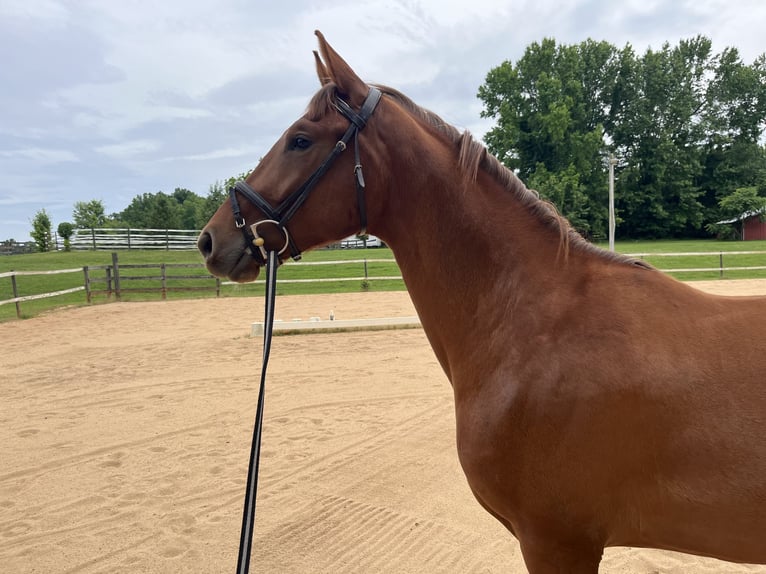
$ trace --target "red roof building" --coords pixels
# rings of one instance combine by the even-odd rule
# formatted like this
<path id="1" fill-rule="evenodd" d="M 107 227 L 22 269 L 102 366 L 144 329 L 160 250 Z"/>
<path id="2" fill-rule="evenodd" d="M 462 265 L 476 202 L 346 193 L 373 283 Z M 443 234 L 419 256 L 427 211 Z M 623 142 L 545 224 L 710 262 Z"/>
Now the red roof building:
<path id="1" fill-rule="evenodd" d="M 766 239 L 766 210 L 754 212 L 745 212 L 738 217 L 733 219 L 717 222 L 720 224 L 736 224 L 737 230 L 742 240 L 762 240 Z"/>

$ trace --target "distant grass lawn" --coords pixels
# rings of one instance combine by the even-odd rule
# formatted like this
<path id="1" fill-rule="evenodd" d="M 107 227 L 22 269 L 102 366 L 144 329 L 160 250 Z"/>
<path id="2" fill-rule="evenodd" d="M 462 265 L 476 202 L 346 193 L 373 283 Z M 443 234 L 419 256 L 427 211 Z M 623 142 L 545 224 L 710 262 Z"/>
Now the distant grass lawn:
<path id="1" fill-rule="evenodd" d="M 661 240 L 659 241 L 624 241 L 615 243 L 615 250 L 621 253 L 637 255 L 661 270 L 714 268 L 714 271 L 706 271 L 670 272 L 674 277 L 686 281 L 720 279 L 766 278 L 766 270 L 731 270 L 719 271 L 720 267 L 728 268 L 735 267 L 766 267 L 766 241 L 746 241 L 688 240 Z M 684 256 L 677 257 L 664 255 L 670 253 L 711 253 L 710 255 Z M 734 255 L 730 252 L 758 252 L 753 254 Z M 600 247 L 608 247 L 601 243 Z"/>
<path id="2" fill-rule="evenodd" d="M 677 240 L 637 240 L 615 241 L 615 250 L 624 253 L 673 253 L 708 252 L 713 251 L 717 252 L 746 251 L 761 251 L 766 252 L 766 240 L 756 241 L 732 241 L 685 239 Z M 603 248 L 608 248 L 607 242 L 599 242 L 598 245 Z"/>
<path id="3" fill-rule="evenodd" d="M 388 248 L 318 250 L 305 254 L 303 262 L 314 263 L 325 261 L 350 261 L 346 264 L 330 265 L 306 265 L 287 263 L 279 271 L 278 295 L 405 290 L 402 280 L 374 279 L 401 275 Z M 676 240 L 670 241 L 618 241 L 615 247 L 618 252 L 638 255 L 659 269 L 689 269 L 712 268 L 714 271 L 672 272 L 674 276 L 682 280 L 758 278 L 766 278 L 765 270 L 718 271 L 722 261 L 724 267 L 766 267 L 766 241 L 739 242 L 706 240 Z M 85 284 L 82 268 L 111 265 L 112 257 L 109 251 L 76 251 L 0 256 L 0 273 L 11 271 L 46 271 L 62 269 L 78 269 L 74 273 L 17 277 L 18 295 L 23 296 L 74 288 Z M 159 281 L 141 278 L 160 275 L 159 264 L 202 264 L 202 258 L 196 251 L 124 250 L 118 252 L 123 293 L 122 301 L 160 300 Z M 214 297 L 216 283 L 202 266 L 194 268 L 167 268 L 167 298 Z M 83 291 L 51 298 L 21 303 L 22 317 L 30 317 L 57 307 L 87 304 Z M 263 295 L 263 283 L 238 285 L 221 285 L 221 297 Z M 94 289 L 102 290 L 106 287 L 104 270 L 90 270 Z M 0 278 L 0 301 L 13 298 L 10 278 Z M 15 305 L 11 303 L 0 305 L 0 321 L 16 318 Z M 661 256 L 667 253 L 696 253 L 707 252 L 714 254 L 677 257 Z M 337 281 L 290 283 L 286 280 L 310 280 L 332 278 Z M 151 269 L 127 269 L 122 266 L 155 264 Z M 108 302 L 107 296 L 100 294 L 94 296 L 93 303 Z M 760 253 L 747 255 L 726 255 L 733 251 L 752 251 Z M 364 264 L 351 261 L 367 259 L 367 282 L 360 279 L 365 276 Z M 179 275 L 200 277 L 196 279 L 172 279 Z M 129 289 L 150 289 L 154 291 L 129 291 Z M 185 288 L 203 289 L 184 292 Z"/>

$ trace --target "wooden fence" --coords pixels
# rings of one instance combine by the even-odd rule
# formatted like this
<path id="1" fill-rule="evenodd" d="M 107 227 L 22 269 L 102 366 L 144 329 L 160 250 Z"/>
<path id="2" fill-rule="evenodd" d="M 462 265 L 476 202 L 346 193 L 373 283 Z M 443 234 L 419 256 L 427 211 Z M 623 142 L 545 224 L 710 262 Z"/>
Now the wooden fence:
<path id="1" fill-rule="evenodd" d="M 162 299 L 166 299 L 169 292 L 189 292 L 200 291 L 215 292 L 216 297 L 220 297 L 222 285 L 238 285 L 233 282 L 224 282 L 204 271 L 195 273 L 190 270 L 204 270 L 205 266 L 201 263 L 179 264 L 160 263 L 144 264 L 120 264 L 118 252 L 112 252 L 112 264 L 89 266 L 79 268 L 50 271 L 13 271 L 0 274 L 0 279 L 7 278 L 11 279 L 13 298 L 0 301 L 0 306 L 15 303 L 17 317 L 21 318 L 21 303 L 83 291 L 87 303 L 91 303 L 94 296 L 104 296 L 108 299 L 114 298 L 119 302 L 124 294 L 158 292 Z M 284 284 L 384 280 L 402 280 L 400 275 L 391 276 L 375 275 L 370 272 L 368 263 L 395 263 L 395 259 L 358 259 L 354 260 L 291 263 L 291 267 L 296 266 L 359 265 L 361 275 L 350 277 L 334 277 L 303 279 L 280 278 L 280 283 Z M 63 274 L 66 273 L 83 273 L 83 284 L 76 287 L 32 295 L 20 296 L 17 277 L 27 276 Z M 189 281 L 205 282 L 207 284 L 190 286 Z M 254 284 L 263 284 L 264 280 L 259 280 Z"/>
<path id="2" fill-rule="evenodd" d="M 81 272 L 81 268 L 67 269 L 47 271 L 15 271 L 0 273 L 0 279 L 6 278 L 10 278 L 12 288 L 13 298 L 0 301 L 0 305 L 15 303 L 17 317 L 21 318 L 21 309 L 20 304 L 25 301 L 29 301 L 36 300 L 58 296 L 85 290 L 85 286 L 80 286 L 57 291 L 24 296 L 19 296 L 19 291 L 17 281 L 17 277 L 22 276 L 45 275 L 51 275 Z"/>
<path id="3" fill-rule="evenodd" d="M 37 246 L 33 241 L 21 242 L 10 240 L 7 240 L 0 242 L 0 255 L 9 255 L 33 253 L 37 250 Z"/>
<path id="4" fill-rule="evenodd" d="M 666 273 L 707 272 L 718 272 L 720 278 L 724 278 L 724 271 L 747 271 L 766 270 L 766 266 L 750 266 L 730 267 L 724 266 L 724 256 L 741 255 L 766 255 L 766 252 L 760 251 L 735 251 L 730 252 L 695 252 L 673 253 L 635 253 L 628 256 L 641 259 L 652 258 L 681 257 L 702 256 L 718 256 L 718 266 L 705 268 L 660 268 L 660 270 Z"/>
<path id="5" fill-rule="evenodd" d="M 200 230 L 170 229 L 98 228 L 75 229 L 70 241 L 70 250 L 115 250 L 146 249 L 169 250 L 195 250 Z M 367 240 L 353 236 L 331 245 L 327 248 L 352 248 L 379 247 L 383 244 L 377 237 L 369 236 Z M 16 242 L 6 241 L 0 244 L 0 255 L 6 255 L 37 252 L 37 247 L 34 242 Z M 54 232 L 52 250 L 60 251 L 64 249 L 64 240 Z"/>
<path id="6" fill-rule="evenodd" d="M 21 303 L 84 291 L 87 303 L 91 303 L 94 295 L 103 295 L 120 301 L 124 293 L 141 292 L 156 292 L 165 300 L 169 291 L 207 291 L 220 296 L 222 286 L 236 284 L 231 282 L 223 282 L 204 271 L 204 264 L 168 264 L 164 263 L 144 264 L 119 264 L 118 252 L 112 252 L 112 265 L 87 266 L 80 268 L 45 271 L 13 271 L 0 274 L 0 280 L 10 278 L 13 298 L 0 301 L 0 306 L 15 303 L 17 316 L 21 318 Z M 401 275 L 377 275 L 369 271 L 368 263 L 395 263 L 394 259 L 376 259 L 347 260 L 291 263 L 290 267 L 308 266 L 359 265 L 360 275 L 351 276 L 298 279 L 280 278 L 280 284 L 388 280 L 402 280 Z M 742 266 L 730 267 L 724 266 L 724 257 L 739 255 L 766 255 L 763 251 L 731 252 L 653 253 L 631 254 L 638 258 L 653 258 L 699 256 L 718 256 L 718 266 L 702 268 L 660 268 L 663 272 L 674 273 L 699 272 L 717 272 L 720 278 L 728 271 L 747 271 L 766 270 L 766 266 Z M 20 296 L 17 277 L 54 274 L 83 273 L 83 285 L 49 292 Z M 207 283 L 193 286 L 188 285 L 189 280 Z M 182 270 L 203 270 L 196 273 Z M 256 284 L 265 282 L 260 279 Z"/>
<path id="7" fill-rule="evenodd" d="M 150 249 L 172 250 L 179 249 L 196 249 L 196 243 L 200 230 L 167 229 L 98 228 L 97 228 L 76 229 L 70 241 L 71 249 L 83 250 Z"/>
<path id="8" fill-rule="evenodd" d="M 91 304 L 93 295 L 102 294 L 110 298 L 114 295 L 117 300 L 121 300 L 123 293 L 140 292 L 159 292 L 163 300 L 167 298 L 168 291 L 211 291 L 215 290 L 216 296 L 220 296 L 220 290 L 222 282 L 218 278 L 208 274 L 180 274 L 171 272 L 176 269 L 204 268 L 204 264 L 168 264 L 164 263 L 146 264 L 119 264 L 118 253 L 112 252 L 112 265 L 90 266 L 85 266 L 82 270 L 84 277 L 84 288 L 87 302 Z M 209 285 L 199 286 L 177 285 L 168 284 L 179 280 L 205 280 Z M 104 271 L 103 278 L 93 276 L 93 271 Z M 131 282 L 141 282 L 145 284 L 137 287 L 130 287 Z M 140 270 L 142 274 L 125 274 L 131 270 Z M 159 274 L 146 274 L 153 269 L 159 270 Z M 147 287 L 146 282 L 156 283 Z M 99 285 L 104 285 L 100 288 L 94 288 Z"/>

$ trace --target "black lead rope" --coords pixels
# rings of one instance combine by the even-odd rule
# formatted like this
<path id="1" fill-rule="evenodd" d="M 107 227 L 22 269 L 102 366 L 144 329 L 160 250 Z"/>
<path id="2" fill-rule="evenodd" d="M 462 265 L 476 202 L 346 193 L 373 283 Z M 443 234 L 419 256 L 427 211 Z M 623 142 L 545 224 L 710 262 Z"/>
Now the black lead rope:
<path id="1" fill-rule="evenodd" d="M 251 447 L 246 489 L 237 568 L 237 574 L 247 574 L 249 569 L 255 517 L 262 425 L 266 374 L 271 344 L 274 316 L 277 269 L 279 264 L 277 251 L 268 251 L 265 302 L 264 339 L 262 367 L 255 422 Z"/>
<path id="2" fill-rule="evenodd" d="M 276 280 L 280 252 L 271 249 L 266 254 L 262 237 L 256 235 L 258 223 L 274 223 L 285 233 L 286 243 L 282 251 L 290 247 L 291 257 L 297 261 L 300 257 L 300 251 L 294 243 L 286 228 L 287 223 L 306 200 L 309 194 L 336 159 L 347 147 L 353 136 L 355 160 L 354 172 L 359 210 L 361 234 L 366 233 L 367 215 L 365 196 L 365 186 L 360 157 L 358 132 L 364 128 L 383 95 L 379 89 L 371 87 L 359 112 L 355 112 L 346 102 L 339 98 L 334 102 L 338 111 L 348 119 L 350 124 L 344 134 L 324 161 L 309 177 L 304 184 L 275 207 L 244 181 L 238 182 L 229 189 L 230 201 L 236 227 L 241 229 L 248 248 L 259 265 L 266 264 L 267 270 L 265 308 L 263 362 L 254 430 L 249 464 L 237 569 L 237 574 L 247 574 L 249 569 L 255 514 L 266 372 L 270 350 L 274 316 Z M 248 226 L 242 214 L 237 196 L 238 192 L 248 200 L 265 215 L 266 219 Z"/>

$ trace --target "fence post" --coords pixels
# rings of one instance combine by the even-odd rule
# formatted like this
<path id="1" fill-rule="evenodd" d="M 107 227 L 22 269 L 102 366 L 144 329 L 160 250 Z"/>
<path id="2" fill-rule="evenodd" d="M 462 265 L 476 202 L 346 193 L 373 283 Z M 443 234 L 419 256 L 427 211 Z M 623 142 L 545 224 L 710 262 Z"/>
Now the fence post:
<path id="1" fill-rule="evenodd" d="M 129 227 L 127 230 L 127 236 L 128 250 L 132 249 L 131 248 L 131 230 Z"/>
<path id="2" fill-rule="evenodd" d="M 91 228 L 92 242 L 92 246 L 93 250 L 96 250 L 96 243 L 95 234 L 95 230 L 92 226 Z"/>
<path id="3" fill-rule="evenodd" d="M 119 269 L 118 256 L 117 252 L 112 252 L 112 265 L 114 278 L 116 299 L 121 302 L 120 278 L 119 273 Z"/>
<path id="4" fill-rule="evenodd" d="M 112 295 L 113 290 L 112 285 L 112 269 L 110 266 L 106 266 L 105 270 L 106 280 L 107 299 L 110 300 Z"/>
<path id="5" fill-rule="evenodd" d="M 368 278 L 368 270 L 367 259 L 364 259 L 364 277 L 366 281 Z"/>
<path id="6" fill-rule="evenodd" d="M 719 252 L 719 278 L 723 278 L 723 252 Z"/>
<path id="7" fill-rule="evenodd" d="M 11 277 L 12 289 L 14 298 L 18 298 L 18 292 L 16 280 L 16 276 L 14 273 Z M 20 303 L 21 302 L 17 301 L 15 303 L 17 318 L 21 319 Z"/>
<path id="8" fill-rule="evenodd" d="M 89 305 L 92 302 L 90 284 L 89 270 L 88 266 L 83 267 L 84 280 L 84 284 L 86 295 L 86 300 Z"/>
<path id="9" fill-rule="evenodd" d="M 165 233 L 166 237 L 166 251 L 170 250 L 169 249 L 169 231 L 166 227 Z"/>
<path id="10" fill-rule="evenodd" d="M 161 296 L 162 300 L 166 300 L 166 264 L 162 262 L 161 266 Z"/>
<path id="11" fill-rule="evenodd" d="M 220 297 L 221 283 L 220 279 L 221 278 L 215 277 L 216 283 L 216 297 Z"/>

